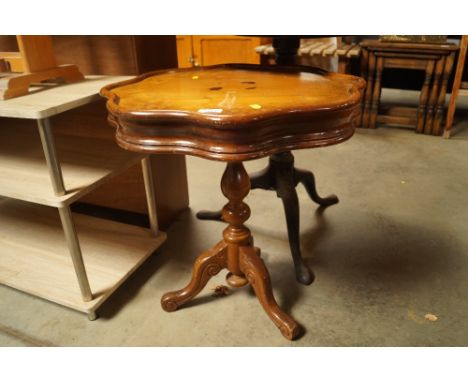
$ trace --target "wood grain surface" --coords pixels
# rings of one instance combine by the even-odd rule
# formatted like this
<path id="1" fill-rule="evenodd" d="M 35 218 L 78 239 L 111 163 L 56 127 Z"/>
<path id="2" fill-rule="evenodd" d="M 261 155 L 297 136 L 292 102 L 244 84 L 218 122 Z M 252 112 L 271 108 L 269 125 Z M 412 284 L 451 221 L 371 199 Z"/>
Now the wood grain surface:
<path id="1" fill-rule="evenodd" d="M 94 299 L 88 302 L 82 300 L 75 272 L 65 238 L 56 209 L 0 197 L 0 225 L 2 229 L 0 237 L 0 283 L 85 313 L 93 312 L 166 240 L 166 233 L 160 232 L 156 238 L 151 235 L 148 229 L 74 213 L 74 218 Z"/>
<path id="2" fill-rule="evenodd" d="M 337 143 L 352 136 L 365 81 L 357 77 L 323 71 L 318 69 L 302 67 L 266 67 L 258 65 L 230 64 L 216 66 L 153 72 L 139 77 L 103 88 L 101 94 L 108 99 L 107 107 L 110 113 L 109 120 L 117 129 L 117 141 L 125 149 L 142 152 L 184 153 L 221 160 L 243 160 L 252 159 L 295 148 L 305 148 Z"/>

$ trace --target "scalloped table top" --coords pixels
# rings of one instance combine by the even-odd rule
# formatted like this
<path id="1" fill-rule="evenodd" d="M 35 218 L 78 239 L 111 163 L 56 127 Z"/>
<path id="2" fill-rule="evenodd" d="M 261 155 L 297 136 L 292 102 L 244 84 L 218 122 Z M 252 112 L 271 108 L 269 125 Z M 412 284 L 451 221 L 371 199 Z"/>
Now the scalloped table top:
<path id="1" fill-rule="evenodd" d="M 288 149 L 311 147 L 318 145 L 332 144 L 334 139 L 341 140 L 349 138 L 354 130 L 353 119 L 358 111 L 364 85 L 364 80 L 353 76 L 326 72 L 319 69 L 304 67 L 286 67 L 234 64 L 207 67 L 169 70 L 149 73 L 127 81 L 107 86 L 101 90 L 101 95 L 108 98 L 109 121 L 117 128 L 117 141 L 123 148 L 143 152 L 177 152 L 224 160 L 239 160 L 252 159 Z"/>

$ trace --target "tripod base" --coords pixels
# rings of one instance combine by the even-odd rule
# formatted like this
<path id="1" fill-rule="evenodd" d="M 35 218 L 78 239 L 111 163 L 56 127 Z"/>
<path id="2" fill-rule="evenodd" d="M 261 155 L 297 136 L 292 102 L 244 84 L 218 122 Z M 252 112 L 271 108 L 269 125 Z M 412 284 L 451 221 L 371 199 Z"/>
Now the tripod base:
<path id="1" fill-rule="evenodd" d="M 227 269 L 231 272 L 227 275 L 227 281 L 231 286 L 240 287 L 250 283 L 266 313 L 287 339 L 292 340 L 297 338 L 302 332 L 300 325 L 292 318 L 280 309 L 273 295 L 269 273 L 263 261 L 260 257 L 260 249 L 253 246 L 253 241 L 249 230 L 243 224 L 250 215 L 250 208 L 241 200 L 248 194 L 250 187 L 249 178 L 241 162 L 229 163 L 228 164 L 222 180 L 222 189 L 224 194 L 229 200 L 222 212 L 223 220 L 230 223 L 223 233 L 223 240 L 211 249 L 201 254 L 194 263 L 191 281 L 187 286 L 177 291 L 167 293 L 163 295 L 161 302 L 163 309 L 169 312 L 174 311 L 195 297 L 206 285 L 211 277 L 215 276 L 223 269 Z"/>
<path id="2" fill-rule="evenodd" d="M 260 172 L 256 173 L 251 176 L 251 189 L 257 189 L 272 190 L 276 191 L 278 197 L 282 199 L 286 218 L 289 242 L 295 269 L 296 276 L 296 280 L 305 285 L 311 284 L 314 280 L 314 276 L 311 270 L 307 267 L 302 258 L 300 249 L 299 228 L 299 204 L 296 190 L 296 186 L 300 183 L 305 187 L 310 198 L 319 205 L 325 207 L 338 203 L 338 198 L 334 195 L 330 195 L 326 197 L 320 197 L 316 191 L 315 178 L 312 172 L 294 168 L 294 158 L 291 152 L 284 152 L 270 156 L 268 166 Z M 223 220 L 222 215 L 222 211 L 199 211 L 196 216 L 202 220 Z"/>

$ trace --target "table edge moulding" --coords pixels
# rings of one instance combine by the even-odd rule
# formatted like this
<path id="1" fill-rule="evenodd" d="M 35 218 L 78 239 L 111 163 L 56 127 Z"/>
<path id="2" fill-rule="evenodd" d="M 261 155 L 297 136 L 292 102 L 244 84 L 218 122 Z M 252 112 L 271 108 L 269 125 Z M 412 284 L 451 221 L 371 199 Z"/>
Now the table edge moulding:
<path id="1" fill-rule="evenodd" d="M 218 160 L 250 160 L 293 149 L 309 148 L 334 144 L 349 139 L 353 134 L 360 112 L 358 107 L 365 82 L 356 76 L 353 89 L 349 89 L 350 96 L 346 103 L 335 106 L 323 106 L 298 108 L 288 113 L 277 111 L 264 112 L 260 110 L 254 118 L 231 115 L 221 115 L 188 111 L 158 110 L 149 110 L 141 111 L 121 108 L 119 97 L 111 91 L 115 88 L 134 84 L 156 75 L 175 72 L 175 70 L 160 70 L 141 75 L 129 80 L 106 86 L 101 91 L 101 95 L 108 98 L 107 106 L 109 113 L 108 121 L 116 128 L 116 140 L 122 148 L 143 153 L 177 153 L 193 155 Z M 348 79 L 346 75 L 327 72 L 317 68 L 298 66 L 266 66 L 250 64 L 224 64 L 204 67 L 177 69 L 177 72 L 202 72 L 217 69 L 257 70 L 278 73 L 293 73 L 304 72 L 322 75 L 335 80 Z M 188 147 L 184 136 L 192 133 L 195 126 L 197 130 L 197 141 Z M 232 129 L 236 129 L 235 143 L 230 142 Z M 255 142 L 252 142 L 250 129 L 255 127 Z M 136 132 L 140 128 L 145 128 L 145 137 Z M 273 122 L 277 126 L 274 130 L 269 126 Z M 307 123 L 302 122 L 304 118 L 311 118 Z M 159 124 L 152 123 L 155 118 L 159 120 Z"/>

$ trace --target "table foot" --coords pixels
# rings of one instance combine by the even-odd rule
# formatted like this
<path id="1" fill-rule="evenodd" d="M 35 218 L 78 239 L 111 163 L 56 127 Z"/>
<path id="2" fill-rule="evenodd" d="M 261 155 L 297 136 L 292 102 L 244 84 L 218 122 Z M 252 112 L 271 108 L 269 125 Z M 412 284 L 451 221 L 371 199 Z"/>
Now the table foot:
<path id="1" fill-rule="evenodd" d="M 250 284 L 253 288 L 258 299 L 266 312 L 270 318 L 279 329 L 284 337 L 290 340 L 294 340 L 301 334 L 302 330 L 299 324 L 287 314 L 280 309 L 273 295 L 269 273 L 262 259 L 257 254 L 254 247 L 240 247 L 240 265 L 242 270 Z"/>
<path id="2" fill-rule="evenodd" d="M 161 300 L 162 308 L 166 311 L 171 312 L 177 310 L 178 308 L 192 299 L 206 286 L 210 278 L 218 274 L 222 269 L 227 267 L 227 245 L 222 241 L 213 248 L 205 252 L 197 258 L 193 267 L 192 279 L 186 287 L 180 290 L 164 294 Z"/>
<path id="3" fill-rule="evenodd" d="M 312 172 L 294 168 L 294 175 L 297 181 L 301 183 L 305 188 L 311 200 L 324 207 L 339 203 L 339 200 L 337 196 L 332 194 L 326 197 L 322 197 L 318 195 L 316 188 L 316 184 L 314 175 Z"/>
<path id="4" fill-rule="evenodd" d="M 222 216 L 222 210 L 214 211 L 201 210 L 196 215 L 197 219 L 204 220 L 223 221 Z"/>
<path id="5" fill-rule="evenodd" d="M 309 285 L 314 281 L 314 276 L 311 270 L 305 264 L 301 254 L 299 232 L 300 223 L 299 214 L 299 203 L 294 181 L 293 170 L 289 171 L 278 171 L 276 179 L 276 189 L 277 195 L 282 201 L 286 218 L 288 236 L 291 254 L 294 264 L 296 279 L 300 284 Z"/>

